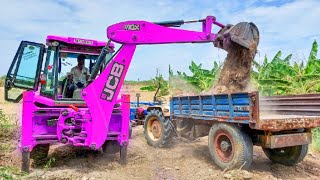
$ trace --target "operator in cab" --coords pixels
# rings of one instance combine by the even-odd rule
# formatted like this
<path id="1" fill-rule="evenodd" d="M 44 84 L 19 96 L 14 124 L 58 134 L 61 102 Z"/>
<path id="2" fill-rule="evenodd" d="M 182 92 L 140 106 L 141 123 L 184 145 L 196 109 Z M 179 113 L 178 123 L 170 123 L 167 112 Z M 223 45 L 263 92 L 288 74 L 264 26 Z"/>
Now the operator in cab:
<path id="1" fill-rule="evenodd" d="M 85 63 L 84 62 L 86 58 L 87 57 L 83 54 L 79 54 L 77 58 L 77 62 L 78 62 L 77 66 L 73 67 L 71 70 L 70 74 L 72 74 L 73 79 L 73 83 L 70 87 L 70 90 L 73 91 L 76 89 L 82 89 L 84 86 L 86 82 L 89 78 L 90 75 L 89 72 L 88 68 L 85 67 Z"/>

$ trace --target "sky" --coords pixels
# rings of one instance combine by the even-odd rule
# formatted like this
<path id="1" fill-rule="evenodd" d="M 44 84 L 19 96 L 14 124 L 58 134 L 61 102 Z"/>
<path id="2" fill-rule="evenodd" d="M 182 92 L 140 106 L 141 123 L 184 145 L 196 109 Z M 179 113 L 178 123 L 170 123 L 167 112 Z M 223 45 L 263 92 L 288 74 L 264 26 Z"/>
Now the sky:
<path id="1" fill-rule="evenodd" d="M 45 43 L 46 35 L 53 35 L 68 36 L 107 41 L 106 30 L 108 26 L 122 21 L 133 20 L 143 20 L 153 22 L 171 20 L 187 20 L 202 19 L 209 15 L 215 16 L 220 23 L 227 24 L 235 24 L 243 21 L 254 22 L 260 30 L 260 41 L 256 58 L 260 63 L 266 54 L 271 59 L 280 49 L 284 56 L 293 53 L 293 60 L 298 61 L 308 58 L 313 40 L 320 42 L 320 1 L 316 0 L 233 0 L 224 1 L 218 0 L 159 0 L 155 1 L 145 0 L 93 0 L 89 1 L 83 0 L 12 0 L 1 3 L 2 8 L 0 18 L 0 76 L 6 74 L 21 40 Z M 126 78 L 128 80 L 146 80 L 155 76 L 157 69 L 166 77 L 168 77 L 168 67 L 170 63 L 174 71 L 183 71 L 188 72 L 188 67 L 192 60 L 197 63 L 202 63 L 204 68 L 213 68 L 213 61 L 223 62 L 226 55 L 225 51 L 214 47 L 212 43 L 200 44 L 143 45 L 138 45 Z M 180 28 L 201 31 L 201 23 L 191 24 Z"/>

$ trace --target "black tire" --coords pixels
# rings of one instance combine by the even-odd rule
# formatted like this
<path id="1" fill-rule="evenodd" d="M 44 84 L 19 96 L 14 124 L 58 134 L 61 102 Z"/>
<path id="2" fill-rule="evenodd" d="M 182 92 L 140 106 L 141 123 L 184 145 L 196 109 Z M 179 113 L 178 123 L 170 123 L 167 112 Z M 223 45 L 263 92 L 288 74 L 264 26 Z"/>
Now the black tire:
<path id="1" fill-rule="evenodd" d="M 21 171 L 27 173 L 31 172 L 30 171 L 30 152 L 22 152 L 22 158 Z"/>
<path id="2" fill-rule="evenodd" d="M 48 156 L 49 148 L 50 148 L 50 144 L 39 144 L 35 146 L 32 150 L 30 154 L 30 158 L 37 162 L 38 161 L 40 161 L 44 159 Z"/>
<path id="3" fill-rule="evenodd" d="M 292 166 L 300 162 L 304 159 L 307 154 L 308 150 L 308 145 L 300 145 L 296 146 L 288 147 L 272 149 L 266 148 L 262 148 L 267 157 L 273 162 L 284 165 L 288 166 Z"/>
<path id="4" fill-rule="evenodd" d="M 151 110 L 148 114 L 145 119 L 144 128 L 144 134 L 148 144 L 154 147 L 164 147 L 168 145 L 172 137 L 171 135 L 172 131 L 172 127 L 170 123 L 170 119 L 165 119 L 162 113 L 158 110 Z"/>
<path id="5" fill-rule="evenodd" d="M 177 120 L 176 123 L 177 131 L 181 136 L 185 136 L 188 132 L 190 132 L 193 126 L 193 124 L 191 120 Z"/>
<path id="6" fill-rule="evenodd" d="M 120 145 L 118 141 L 116 140 L 110 140 L 108 141 L 104 141 L 106 142 L 102 145 L 102 149 L 103 153 L 110 154 L 115 154 L 119 152 L 120 150 Z"/>
<path id="7" fill-rule="evenodd" d="M 127 163 L 127 145 L 124 145 L 120 147 L 120 164 L 122 165 L 126 165 Z"/>
<path id="8" fill-rule="evenodd" d="M 129 139 L 131 139 L 132 135 L 132 124 L 133 123 L 129 122 Z"/>
<path id="9" fill-rule="evenodd" d="M 242 167 L 244 169 L 248 169 L 252 163 L 253 157 L 253 146 L 252 139 L 245 132 L 241 131 L 239 127 L 233 124 L 223 123 L 215 123 L 211 128 L 209 133 L 208 144 L 209 150 L 211 157 L 217 166 L 223 169 L 233 169 Z"/>

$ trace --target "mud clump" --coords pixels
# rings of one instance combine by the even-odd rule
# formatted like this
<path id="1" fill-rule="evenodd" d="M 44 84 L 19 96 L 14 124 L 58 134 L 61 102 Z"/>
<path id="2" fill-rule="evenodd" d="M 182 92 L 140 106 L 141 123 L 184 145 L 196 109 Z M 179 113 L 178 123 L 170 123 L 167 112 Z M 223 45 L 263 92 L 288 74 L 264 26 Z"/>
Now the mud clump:
<path id="1" fill-rule="evenodd" d="M 222 69 L 218 80 L 211 91 L 213 93 L 225 93 L 240 92 L 245 91 L 250 82 L 250 76 L 251 68 L 254 57 L 256 53 L 257 43 L 253 44 L 250 48 L 246 48 L 235 43 L 231 43 L 229 49 L 232 49 L 228 53 Z"/>

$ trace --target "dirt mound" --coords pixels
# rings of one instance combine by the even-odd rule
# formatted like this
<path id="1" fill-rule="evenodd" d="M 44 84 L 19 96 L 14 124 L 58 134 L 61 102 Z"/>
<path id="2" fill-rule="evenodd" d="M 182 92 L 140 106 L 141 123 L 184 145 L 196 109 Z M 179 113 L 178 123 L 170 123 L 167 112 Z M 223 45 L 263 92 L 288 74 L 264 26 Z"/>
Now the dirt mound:
<path id="1" fill-rule="evenodd" d="M 256 51 L 257 45 L 253 44 L 249 49 L 241 46 L 235 43 L 231 43 L 230 48 L 233 51 L 229 51 L 220 74 L 220 76 L 217 82 L 211 91 L 213 93 L 223 93 L 240 92 L 245 90 L 249 84 L 250 80 L 250 73 L 252 64 Z"/>

